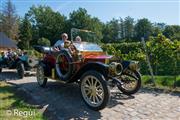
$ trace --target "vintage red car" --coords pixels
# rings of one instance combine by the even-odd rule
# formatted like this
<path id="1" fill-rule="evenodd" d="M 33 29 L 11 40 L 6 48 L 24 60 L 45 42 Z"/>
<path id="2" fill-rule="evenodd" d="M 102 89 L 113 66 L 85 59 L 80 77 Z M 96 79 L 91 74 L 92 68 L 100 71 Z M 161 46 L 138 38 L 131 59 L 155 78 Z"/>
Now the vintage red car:
<path id="1" fill-rule="evenodd" d="M 40 60 L 37 68 L 37 80 L 39 85 L 43 87 L 46 85 L 48 78 L 57 80 L 62 81 L 66 83 L 70 83 L 75 82 L 80 83 L 80 86 L 82 97 L 87 105 L 92 109 L 97 110 L 103 109 L 107 104 L 110 97 L 109 85 L 113 86 L 117 86 L 123 93 L 128 94 L 132 94 L 136 93 L 139 89 L 141 85 L 141 79 L 140 74 L 138 71 L 138 65 L 136 62 L 124 61 L 118 61 L 118 62 L 114 60 L 113 56 L 108 55 L 103 51 L 99 45 L 93 43 L 83 42 L 72 42 L 71 44 L 75 49 L 74 53 L 71 52 L 69 48 L 63 48 L 62 47 L 60 51 L 56 51 L 51 47 L 35 46 L 34 48 L 38 51 L 44 54 L 44 59 Z"/>

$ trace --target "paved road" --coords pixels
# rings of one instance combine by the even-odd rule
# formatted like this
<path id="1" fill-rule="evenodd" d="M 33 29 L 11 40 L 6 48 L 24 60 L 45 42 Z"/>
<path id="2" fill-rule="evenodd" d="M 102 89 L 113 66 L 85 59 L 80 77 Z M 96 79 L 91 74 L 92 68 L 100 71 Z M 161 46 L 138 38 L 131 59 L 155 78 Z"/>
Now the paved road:
<path id="1" fill-rule="evenodd" d="M 19 85 L 22 88 L 28 91 L 29 94 L 32 95 L 34 100 L 39 104 L 44 107 L 43 109 L 45 113 L 50 114 L 49 119 L 60 119 L 58 120 L 65 119 L 90 119 L 94 120 L 94 119 L 117 120 L 141 120 L 139 119 L 146 120 L 180 120 L 180 94 L 168 94 L 149 91 L 145 90 L 141 90 L 133 96 L 127 96 L 122 94 L 116 89 L 111 90 L 112 95 L 108 105 L 106 108 L 100 111 L 93 111 L 88 108 L 83 101 L 81 97 L 80 91 L 78 85 L 72 84 L 65 85 L 61 83 L 53 81 L 49 81 L 46 88 L 40 88 L 36 82 L 36 78 L 32 76 L 30 77 L 26 77 L 23 79 L 18 79 L 15 73 L 6 71 L 0 74 L 0 80 L 4 80 L 5 78 L 8 82 Z"/>

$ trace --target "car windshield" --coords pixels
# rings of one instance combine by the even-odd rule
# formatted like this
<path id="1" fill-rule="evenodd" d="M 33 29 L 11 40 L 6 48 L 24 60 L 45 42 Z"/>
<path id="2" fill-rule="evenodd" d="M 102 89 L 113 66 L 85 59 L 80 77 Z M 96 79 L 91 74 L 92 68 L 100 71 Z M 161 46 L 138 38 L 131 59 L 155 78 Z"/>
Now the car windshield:
<path id="1" fill-rule="evenodd" d="M 99 35 L 95 32 L 87 30 L 82 29 L 72 28 L 71 31 L 71 41 L 77 41 L 77 38 L 80 38 L 82 40 L 80 41 L 94 43 L 97 44 L 95 43 L 100 43 L 100 39 L 101 39 Z"/>
<path id="2" fill-rule="evenodd" d="M 102 52 L 103 51 L 99 45 L 93 43 L 83 42 L 79 43 L 75 42 L 72 44 L 74 44 L 77 49 L 77 50 L 82 51 L 95 51 Z"/>

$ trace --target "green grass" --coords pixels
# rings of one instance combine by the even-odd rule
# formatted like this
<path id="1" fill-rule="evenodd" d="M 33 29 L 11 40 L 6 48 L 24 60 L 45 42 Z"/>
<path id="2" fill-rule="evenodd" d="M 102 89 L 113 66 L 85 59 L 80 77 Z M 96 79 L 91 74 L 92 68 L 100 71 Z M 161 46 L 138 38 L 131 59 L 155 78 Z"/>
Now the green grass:
<path id="1" fill-rule="evenodd" d="M 174 77 L 176 76 L 157 76 L 153 77 L 155 78 L 155 83 L 157 87 L 166 87 L 173 88 L 174 86 L 174 82 L 176 86 L 176 87 L 180 87 L 180 75 L 178 76 Z M 147 85 L 151 84 L 152 83 L 151 80 L 151 76 L 147 75 L 143 75 L 145 76 L 142 76 L 142 85 L 146 86 Z M 176 84 L 175 82 L 176 79 Z"/>
<path id="2" fill-rule="evenodd" d="M 40 112 L 37 107 L 34 106 L 27 103 L 21 98 L 15 94 L 15 90 L 16 88 L 10 85 L 5 83 L 6 82 L 0 82 L 0 120 L 2 119 L 3 120 L 44 120 L 43 113 Z"/>

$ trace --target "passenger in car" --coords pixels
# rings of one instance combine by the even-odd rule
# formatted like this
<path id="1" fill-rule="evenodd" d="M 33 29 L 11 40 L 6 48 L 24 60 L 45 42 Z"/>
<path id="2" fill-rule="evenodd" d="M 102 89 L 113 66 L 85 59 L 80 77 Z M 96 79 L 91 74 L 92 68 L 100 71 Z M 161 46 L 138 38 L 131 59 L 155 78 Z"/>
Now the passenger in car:
<path id="1" fill-rule="evenodd" d="M 82 41 L 80 36 L 78 36 L 75 38 L 75 42 L 81 43 L 80 42 Z"/>

